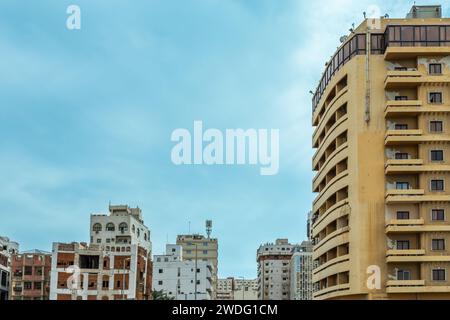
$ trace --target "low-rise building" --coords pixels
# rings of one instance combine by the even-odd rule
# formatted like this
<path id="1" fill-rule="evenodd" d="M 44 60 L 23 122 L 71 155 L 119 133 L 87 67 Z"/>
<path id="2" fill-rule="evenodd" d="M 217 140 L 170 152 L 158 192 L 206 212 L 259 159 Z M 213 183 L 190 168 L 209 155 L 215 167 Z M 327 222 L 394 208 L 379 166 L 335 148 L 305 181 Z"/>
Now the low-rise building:
<path id="1" fill-rule="evenodd" d="M 8 237 L 0 236 L 0 300 L 8 300 L 9 298 L 11 270 L 11 255 L 18 253 L 19 249 L 19 245 L 17 242 L 11 241 Z"/>
<path id="2" fill-rule="evenodd" d="M 178 300 L 212 300 L 212 276 L 213 266 L 210 261 L 194 260 L 184 260 L 182 245 L 174 245 L 168 244 L 166 247 L 166 255 L 155 255 L 153 261 L 153 290 L 164 294 L 168 297 Z"/>
<path id="3" fill-rule="evenodd" d="M 258 300 L 258 283 L 257 279 L 248 280 L 240 278 L 229 277 L 225 279 L 219 279 L 218 282 L 217 296 L 217 300 Z"/>
<path id="4" fill-rule="evenodd" d="M 34 250 L 11 255 L 11 287 L 10 300 L 48 300 L 50 291 L 51 253 L 39 250 Z"/>

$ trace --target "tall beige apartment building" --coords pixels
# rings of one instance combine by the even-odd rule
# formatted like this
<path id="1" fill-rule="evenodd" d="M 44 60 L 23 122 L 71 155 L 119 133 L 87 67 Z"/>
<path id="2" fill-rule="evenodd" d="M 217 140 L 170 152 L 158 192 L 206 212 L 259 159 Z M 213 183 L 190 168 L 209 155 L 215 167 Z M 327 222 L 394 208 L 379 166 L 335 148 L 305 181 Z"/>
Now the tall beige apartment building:
<path id="1" fill-rule="evenodd" d="M 313 257 L 319 265 L 313 272 L 313 280 L 319 288 L 313 295 L 313 299 L 450 299 L 450 19 L 441 17 L 441 6 L 414 6 L 405 19 L 391 19 L 387 17 L 366 20 L 347 37 L 343 37 L 341 46 L 329 62 L 313 98 L 313 146 L 317 149 L 313 158 L 313 169 L 317 172 L 312 184 L 317 196 L 313 203 L 312 232 L 314 247 Z"/>
<path id="2" fill-rule="evenodd" d="M 212 263 L 212 291 L 211 298 L 216 301 L 217 297 L 218 268 L 218 240 L 215 238 L 206 237 L 202 235 L 194 234 L 189 235 L 178 235 L 177 237 L 176 244 L 182 246 L 182 256 L 183 260 L 190 261 L 206 261 Z"/>

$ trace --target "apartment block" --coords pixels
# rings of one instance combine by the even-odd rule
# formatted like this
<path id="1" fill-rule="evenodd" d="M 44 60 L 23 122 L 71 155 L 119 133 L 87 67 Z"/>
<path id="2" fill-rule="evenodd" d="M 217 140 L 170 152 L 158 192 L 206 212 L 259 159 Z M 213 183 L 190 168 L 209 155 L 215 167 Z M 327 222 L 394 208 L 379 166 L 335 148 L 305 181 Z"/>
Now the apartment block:
<path id="1" fill-rule="evenodd" d="M 190 235 L 178 235 L 177 237 L 176 244 L 182 246 L 183 250 L 182 251 L 183 260 L 188 261 L 196 261 L 194 260 L 209 262 L 212 264 L 212 299 L 215 300 L 216 298 L 217 287 L 218 273 L 218 240 L 215 238 L 206 237 L 202 235 L 194 234 Z"/>
<path id="2" fill-rule="evenodd" d="M 11 241 L 8 237 L 0 236 L 0 300 L 9 300 L 9 295 L 11 284 L 10 286 L 11 270 L 11 255 L 18 253 L 19 249 L 19 245 L 17 242 Z"/>
<path id="3" fill-rule="evenodd" d="M 314 299 L 450 299 L 450 293 L 450 19 L 441 17 L 441 6 L 414 6 L 406 18 L 391 18 L 369 19 L 354 29 L 350 35 L 341 38 L 342 43 L 329 62 L 313 98 L 313 147 L 317 149 L 313 158 L 313 170 L 317 172 L 313 182 L 313 190 L 318 194 L 313 203 L 312 232 L 314 248 L 313 258 L 318 264 L 313 273 L 313 280 L 319 288 L 314 294 Z"/>
<path id="4" fill-rule="evenodd" d="M 241 278 L 229 277 L 225 279 L 218 279 L 217 300 L 258 300 L 258 283 L 257 279 L 253 279 L 249 280 Z"/>
<path id="5" fill-rule="evenodd" d="M 126 205 L 109 205 L 109 214 L 92 214 L 90 222 L 90 242 L 93 244 L 98 244 L 111 247 L 116 245 L 129 244 L 135 244 L 143 248 L 151 255 L 152 246 L 150 238 L 150 231 L 145 225 L 143 219 L 141 208 L 131 208 Z"/>
<path id="6" fill-rule="evenodd" d="M 152 265 L 148 258 L 148 254 L 145 249 L 137 245 L 123 245 L 112 247 L 108 250 L 97 244 L 75 243 L 53 243 L 50 294 L 50 300 L 148 300 L 151 292 L 151 269 Z"/>
<path id="7" fill-rule="evenodd" d="M 92 214 L 90 224 L 90 244 L 82 243 L 53 243 L 50 294 L 50 300 L 146 300 L 151 298 L 152 272 L 150 231 L 144 224 L 141 210 L 137 208 L 131 208 L 126 205 L 109 205 L 109 214 Z"/>
<path id="8" fill-rule="evenodd" d="M 257 252 L 258 276 L 258 300 L 290 300 L 290 263 L 292 256 L 293 245 L 289 243 L 288 239 L 277 239 L 275 243 L 268 243 L 260 246 Z"/>
<path id="9" fill-rule="evenodd" d="M 10 300 L 49 300 L 50 290 L 51 253 L 39 250 L 33 250 L 17 254 L 13 254 L 11 258 L 11 289 Z"/>
<path id="10" fill-rule="evenodd" d="M 292 252 L 292 257 L 290 263 L 290 300 L 312 300 L 313 294 L 315 290 L 312 277 L 313 271 L 317 264 L 313 259 L 313 248 L 311 242 L 305 241 L 299 245 L 295 245 Z"/>
<path id="11" fill-rule="evenodd" d="M 176 300 L 212 300 L 212 275 L 213 267 L 210 261 L 183 260 L 183 247 L 180 245 L 174 245 L 168 244 L 166 247 L 166 255 L 155 255 L 153 261 L 153 290 L 164 294 Z"/>

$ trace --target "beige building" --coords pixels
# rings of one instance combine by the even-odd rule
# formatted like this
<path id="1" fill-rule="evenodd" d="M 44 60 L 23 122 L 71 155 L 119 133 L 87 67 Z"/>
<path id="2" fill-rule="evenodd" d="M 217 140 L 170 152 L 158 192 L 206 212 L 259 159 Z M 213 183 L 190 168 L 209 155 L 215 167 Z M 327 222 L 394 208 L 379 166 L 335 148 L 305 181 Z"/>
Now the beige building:
<path id="1" fill-rule="evenodd" d="M 203 235 L 193 234 L 191 235 L 178 235 L 177 238 L 176 244 L 182 246 L 182 256 L 183 260 L 188 261 L 195 261 L 196 259 L 200 261 L 206 261 L 212 263 L 212 292 L 211 296 L 213 300 L 215 300 L 217 291 L 218 271 L 218 240 L 214 238 L 204 237 Z"/>
<path id="2" fill-rule="evenodd" d="M 313 189 L 317 196 L 313 204 L 313 228 L 314 258 L 319 265 L 314 271 L 313 280 L 319 287 L 314 299 L 429 299 L 450 298 L 450 61 L 450 19 L 440 17 L 441 7 L 418 7 L 414 6 L 407 19 L 388 19 L 366 20 L 347 37 L 329 62 L 313 99 L 313 145 L 317 150 L 313 158 L 313 169 L 317 172 L 313 182 Z"/>
<path id="3" fill-rule="evenodd" d="M 217 294 L 217 300 L 258 300 L 258 279 L 249 279 L 251 280 L 240 278 L 229 277 L 225 279 L 218 279 Z"/>
<path id="4" fill-rule="evenodd" d="M 290 300 L 290 263 L 294 246 L 289 243 L 288 239 L 277 239 L 275 243 L 267 243 L 259 247 L 257 251 L 258 277 L 258 300 Z"/>

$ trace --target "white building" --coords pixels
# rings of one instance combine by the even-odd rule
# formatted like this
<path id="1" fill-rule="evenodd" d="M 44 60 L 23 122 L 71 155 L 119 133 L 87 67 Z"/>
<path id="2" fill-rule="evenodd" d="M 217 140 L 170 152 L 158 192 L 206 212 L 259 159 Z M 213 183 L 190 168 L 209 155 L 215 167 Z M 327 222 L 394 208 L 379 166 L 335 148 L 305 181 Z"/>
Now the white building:
<path id="1" fill-rule="evenodd" d="M 9 241 L 11 240 L 7 237 L 0 236 L 0 300 L 8 300 L 9 296 L 10 278 L 11 269 L 10 271 L 11 260 L 11 255 L 19 253 L 19 245 L 17 242 Z"/>
<path id="2" fill-rule="evenodd" d="M 286 239 L 277 239 L 275 243 L 270 243 L 263 245 L 261 245 L 257 251 L 258 275 L 258 300 L 290 300 L 290 263 L 292 256 L 292 250 L 294 246 Z"/>
<path id="3" fill-rule="evenodd" d="M 290 264 L 290 300 L 313 300 L 314 285 L 312 280 L 313 270 L 316 266 L 313 260 L 313 248 L 311 242 L 305 241 L 300 245 L 296 245 L 293 250 L 293 253 Z"/>
<path id="4" fill-rule="evenodd" d="M 258 300 L 258 280 L 256 279 L 249 280 L 247 279 L 229 277 L 225 279 L 218 279 L 217 300 Z"/>
<path id="5" fill-rule="evenodd" d="M 155 255 L 153 261 L 153 276 L 152 283 L 153 291 L 159 291 L 176 300 L 211 300 L 212 288 L 212 266 L 211 262 L 198 260 L 194 261 L 183 260 L 183 250 L 181 245 L 172 245 L 168 244 L 166 247 L 166 255 Z"/>
<path id="6" fill-rule="evenodd" d="M 90 224 L 90 240 L 91 244 L 97 244 L 107 246 L 111 246 L 127 244 L 134 244 L 144 248 L 149 254 L 151 257 L 151 252 L 152 246 L 150 238 L 150 231 L 144 224 L 141 208 L 131 208 L 126 205 L 117 205 L 113 206 L 109 205 L 109 215 L 103 214 L 92 214 Z"/>

